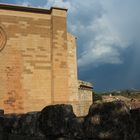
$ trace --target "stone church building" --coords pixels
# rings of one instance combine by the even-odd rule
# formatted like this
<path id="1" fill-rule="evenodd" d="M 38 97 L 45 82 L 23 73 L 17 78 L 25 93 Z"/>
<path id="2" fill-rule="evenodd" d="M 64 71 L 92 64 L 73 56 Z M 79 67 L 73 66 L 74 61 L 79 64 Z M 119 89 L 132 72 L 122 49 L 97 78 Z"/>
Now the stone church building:
<path id="1" fill-rule="evenodd" d="M 74 36 L 67 32 L 67 27 L 66 23 L 67 11 L 66 9 L 53 7 L 50 10 L 18 6 L 12 5 L 0 4 L 0 108 L 4 109 L 5 113 L 23 113 L 35 111 L 39 111 L 47 105 L 54 104 L 73 104 L 74 112 L 78 115 L 83 115 L 88 112 L 88 108 L 92 102 L 92 86 L 90 83 L 77 80 L 77 74 L 76 51 L 76 40 Z"/>

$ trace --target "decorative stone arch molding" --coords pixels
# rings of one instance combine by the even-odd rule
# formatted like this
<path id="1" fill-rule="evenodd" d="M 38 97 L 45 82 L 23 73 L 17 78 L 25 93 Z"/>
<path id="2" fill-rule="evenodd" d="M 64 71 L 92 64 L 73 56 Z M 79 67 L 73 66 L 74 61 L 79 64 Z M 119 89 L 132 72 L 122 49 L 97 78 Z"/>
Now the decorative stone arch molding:
<path id="1" fill-rule="evenodd" d="M 6 44 L 7 38 L 6 34 L 3 28 L 0 26 L 0 50 L 1 52 L 4 48 Z"/>

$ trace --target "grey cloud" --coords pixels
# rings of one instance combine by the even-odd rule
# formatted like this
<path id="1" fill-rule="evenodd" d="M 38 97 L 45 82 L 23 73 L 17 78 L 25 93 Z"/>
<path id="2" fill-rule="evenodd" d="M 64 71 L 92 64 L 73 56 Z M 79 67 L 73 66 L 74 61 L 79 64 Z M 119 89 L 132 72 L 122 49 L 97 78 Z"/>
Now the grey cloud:
<path id="1" fill-rule="evenodd" d="M 78 21 L 72 20 L 76 22 L 71 22 L 71 28 L 70 28 L 81 40 L 85 40 L 84 44 L 81 44 L 82 52 L 80 50 L 80 54 L 78 58 L 79 66 L 87 66 L 93 64 L 91 65 L 99 66 L 103 64 L 121 64 L 123 63 L 123 59 L 121 59 L 121 57 L 123 50 L 127 51 L 127 48 L 137 40 L 138 42 L 136 43 L 139 43 L 139 37 L 140 33 L 139 30 L 140 20 L 139 15 L 140 11 L 138 6 L 140 2 L 136 1 L 126 0 L 123 1 L 119 0 L 118 1 L 112 0 L 107 1 L 99 0 L 95 0 L 91 2 L 92 1 L 87 0 L 87 2 L 86 6 L 82 5 L 82 3 L 79 7 L 78 12 L 76 11 L 79 16 L 81 20 Z M 89 8 L 89 12 L 85 12 L 85 14 L 81 15 L 82 9 L 86 9 L 88 11 Z M 87 24 L 81 21 L 84 19 L 87 19 L 86 17 L 90 17 L 89 19 L 91 21 L 85 21 Z M 101 52 L 103 52 L 103 54 L 97 55 L 98 54 L 97 50 Z M 93 8 L 97 6 L 99 8 Z M 100 16 L 95 16 L 95 15 L 99 15 Z M 104 51 L 101 50 L 103 49 Z"/>

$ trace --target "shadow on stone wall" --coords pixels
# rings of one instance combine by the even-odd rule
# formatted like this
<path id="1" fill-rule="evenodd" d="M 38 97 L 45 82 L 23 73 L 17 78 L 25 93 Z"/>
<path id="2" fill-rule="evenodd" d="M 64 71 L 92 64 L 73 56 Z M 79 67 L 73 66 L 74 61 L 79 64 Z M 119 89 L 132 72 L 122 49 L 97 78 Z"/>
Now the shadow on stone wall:
<path id="1" fill-rule="evenodd" d="M 115 102 L 95 104 L 91 105 L 89 111 L 88 115 L 83 117 L 77 117 L 73 112 L 72 105 L 54 105 L 45 107 L 42 111 L 38 112 L 34 112 L 25 114 L 15 115 L 16 114 L 3 115 L 3 113 L 0 113 L 0 140 L 140 140 L 140 130 L 139 126 L 140 122 L 140 109 L 131 110 L 126 106 L 124 102 L 118 101 Z"/>

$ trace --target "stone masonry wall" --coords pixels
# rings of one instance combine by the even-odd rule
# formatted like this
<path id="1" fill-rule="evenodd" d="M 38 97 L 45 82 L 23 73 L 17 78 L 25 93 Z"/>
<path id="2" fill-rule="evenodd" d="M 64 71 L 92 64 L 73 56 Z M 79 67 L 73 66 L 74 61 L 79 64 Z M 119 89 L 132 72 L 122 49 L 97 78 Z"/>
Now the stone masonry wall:
<path id="1" fill-rule="evenodd" d="M 82 115 L 87 115 L 87 114 L 89 110 L 90 105 L 94 102 L 92 101 L 93 97 L 92 99 L 93 93 L 92 94 L 93 91 L 93 85 L 91 83 L 79 80 L 79 87 L 78 91 L 80 92 L 78 92 L 79 98 L 79 103 L 78 107 L 80 108 L 78 108 L 79 110 L 78 112 L 80 117 Z"/>
<path id="2" fill-rule="evenodd" d="M 51 15 L 47 14 L 43 14 L 36 13 L 36 14 L 28 12 L 23 12 L 11 10 L 0 9 L 0 25 L 5 32 L 7 40 L 6 46 L 4 48 L 0 53 L 0 74 L 1 78 L 0 83 L 0 91 L 1 95 L 0 100 L 0 105 L 3 106 L 7 113 L 16 112 L 21 113 L 19 112 L 23 112 L 30 111 L 35 109 L 37 110 L 41 108 L 47 104 L 51 103 L 51 48 Z"/>
<path id="3" fill-rule="evenodd" d="M 67 32 L 67 27 L 66 23 L 67 11 L 66 9 L 52 7 L 50 10 L 34 8 L 0 4 L 0 108 L 4 109 L 6 113 L 23 113 L 41 110 L 44 107 L 51 104 L 73 104 L 74 112 L 78 115 L 84 115 L 92 101 L 91 92 L 91 87 L 85 88 L 80 87 L 78 93 L 77 67 L 76 56 L 76 40 L 74 36 Z"/>
<path id="4" fill-rule="evenodd" d="M 78 89 L 77 71 L 76 51 L 76 38 L 69 33 L 67 33 L 68 45 L 68 67 L 69 73 L 68 78 L 69 76 L 69 81 L 68 83 L 70 95 L 69 98 L 69 104 L 72 104 L 73 106 L 74 112 L 77 113 L 78 111 L 79 102 Z"/>
<path id="5" fill-rule="evenodd" d="M 0 54 L 0 103 L 0 107 L 4 109 L 6 113 L 20 113 L 39 110 L 45 106 L 51 104 L 67 102 L 69 94 L 68 91 L 68 77 L 67 54 L 67 41 L 66 18 L 66 9 L 53 8 L 50 10 L 42 11 L 44 10 L 34 11 L 37 9 L 31 9 L 23 7 L 0 5 L 0 32 L 1 42 L 5 41 L 6 45 L 1 49 Z"/>
<path id="6" fill-rule="evenodd" d="M 55 104 L 63 102 L 67 102 L 68 100 L 69 95 L 68 88 L 68 70 L 67 53 L 67 36 L 66 19 L 66 11 L 64 10 L 54 9 L 52 12 L 52 40 L 52 78 L 52 103 Z"/>

